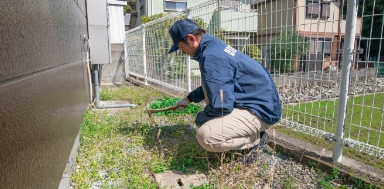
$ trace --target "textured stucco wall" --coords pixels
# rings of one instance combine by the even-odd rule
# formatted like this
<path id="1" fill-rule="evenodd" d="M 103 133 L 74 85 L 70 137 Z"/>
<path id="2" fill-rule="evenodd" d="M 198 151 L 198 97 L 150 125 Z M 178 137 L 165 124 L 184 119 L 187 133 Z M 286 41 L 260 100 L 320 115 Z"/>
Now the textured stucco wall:
<path id="1" fill-rule="evenodd" d="M 47 188 L 51 189 L 58 187 L 70 153 L 81 124 L 89 101 L 89 93 L 88 78 L 85 60 L 85 45 L 82 36 L 87 34 L 85 0 L 69 0 L 65 1 L 47 0 L 21 0 L 17 1 L 3 0 L 0 4 L 0 120 L 0 188 L 36 188 L 40 189 Z"/>

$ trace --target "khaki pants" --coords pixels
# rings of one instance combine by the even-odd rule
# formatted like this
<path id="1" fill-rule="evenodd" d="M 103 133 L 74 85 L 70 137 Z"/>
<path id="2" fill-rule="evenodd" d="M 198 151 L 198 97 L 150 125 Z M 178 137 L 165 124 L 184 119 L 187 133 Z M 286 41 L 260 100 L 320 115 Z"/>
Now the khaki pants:
<path id="1" fill-rule="evenodd" d="M 260 132 L 266 130 L 271 126 L 264 122 L 259 119 L 256 115 L 247 110 L 235 108 L 232 113 L 223 117 L 216 118 L 209 121 L 202 125 L 197 131 L 196 137 L 198 142 L 205 150 L 215 152 L 219 152 L 231 150 L 240 150 L 249 148 L 254 146 L 259 143 L 260 137 Z"/>

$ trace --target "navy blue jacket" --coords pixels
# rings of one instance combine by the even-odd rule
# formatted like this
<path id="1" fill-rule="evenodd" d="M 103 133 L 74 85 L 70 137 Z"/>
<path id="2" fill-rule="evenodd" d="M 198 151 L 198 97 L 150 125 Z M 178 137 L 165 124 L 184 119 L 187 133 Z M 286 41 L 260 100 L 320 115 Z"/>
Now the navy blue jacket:
<path id="1" fill-rule="evenodd" d="M 281 105 L 279 97 L 273 81 L 268 71 L 263 65 L 218 39 L 206 33 L 202 38 L 198 49 L 193 59 L 197 60 L 199 63 L 203 85 L 205 85 L 207 98 L 209 102 L 203 112 L 199 113 L 196 118 L 197 125 L 201 125 L 211 119 L 222 116 L 222 113 L 227 116 L 235 108 L 246 109 L 252 111 L 264 122 L 271 125 L 277 122 L 281 116 Z M 201 86 L 189 93 L 188 98 L 193 102 L 199 102 L 205 99 L 205 96 Z M 223 104 L 220 98 L 220 90 L 223 90 Z"/>

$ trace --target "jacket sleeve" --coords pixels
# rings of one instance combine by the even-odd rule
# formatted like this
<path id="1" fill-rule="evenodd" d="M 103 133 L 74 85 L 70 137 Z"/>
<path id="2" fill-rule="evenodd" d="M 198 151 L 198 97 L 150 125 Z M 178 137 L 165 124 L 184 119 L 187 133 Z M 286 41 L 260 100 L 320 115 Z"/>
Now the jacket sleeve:
<path id="1" fill-rule="evenodd" d="M 193 102 L 197 103 L 205 99 L 204 93 L 202 88 L 201 86 L 197 88 L 196 89 L 189 93 L 188 98 L 189 100 L 190 98 L 191 102 Z"/>
<path id="2" fill-rule="evenodd" d="M 208 56 L 202 61 L 204 61 L 202 69 L 203 82 L 204 82 L 209 103 L 205 108 L 203 113 L 198 114 L 196 118 L 196 122 L 200 125 L 204 124 L 207 121 L 214 118 L 224 116 L 232 112 L 234 105 L 235 98 L 234 93 L 234 81 L 233 83 L 234 72 L 233 68 L 224 60 L 218 57 L 214 56 Z M 221 96 L 220 91 L 223 91 Z"/>

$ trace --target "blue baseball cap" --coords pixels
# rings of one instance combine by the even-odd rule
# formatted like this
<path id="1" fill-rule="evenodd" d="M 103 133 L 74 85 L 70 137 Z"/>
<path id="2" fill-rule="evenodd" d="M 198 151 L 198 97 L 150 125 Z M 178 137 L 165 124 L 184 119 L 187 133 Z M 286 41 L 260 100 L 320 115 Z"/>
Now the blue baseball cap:
<path id="1" fill-rule="evenodd" d="M 189 34 L 196 30 L 200 28 L 196 23 L 191 20 L 187 18 L 184 19 L 180 20 L 179 20 L 174 23 L 170 29 L 169 32 L 174 44 L 173 45 L 170 49 L 168 53 L 171 53 L 179 49 L 178 44 L 181 40 Z"/>

